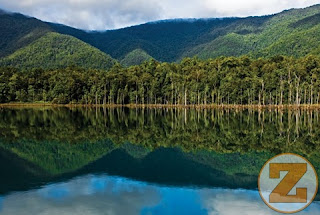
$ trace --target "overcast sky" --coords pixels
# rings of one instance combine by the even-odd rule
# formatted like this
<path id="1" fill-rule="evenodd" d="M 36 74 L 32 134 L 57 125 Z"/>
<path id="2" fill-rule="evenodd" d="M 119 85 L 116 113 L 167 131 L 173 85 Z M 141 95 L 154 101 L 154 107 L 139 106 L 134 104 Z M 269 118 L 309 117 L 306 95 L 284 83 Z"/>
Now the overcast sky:
<path id="1" fill-rule="evenodd" d="M 286 9 L 295 8 L 301 8 L 320 3 L 320 0 L 0 0 L 0 8 L 14 12 L 19 12 L 46 21 L 59 23 L 87 30 L 102 30 L 119 28 L 143 23 L 151 21 L 176 18 L 197 18 L 220 17 L 242 17 L 249 16 L 264 15 L 276 13 Z"/>

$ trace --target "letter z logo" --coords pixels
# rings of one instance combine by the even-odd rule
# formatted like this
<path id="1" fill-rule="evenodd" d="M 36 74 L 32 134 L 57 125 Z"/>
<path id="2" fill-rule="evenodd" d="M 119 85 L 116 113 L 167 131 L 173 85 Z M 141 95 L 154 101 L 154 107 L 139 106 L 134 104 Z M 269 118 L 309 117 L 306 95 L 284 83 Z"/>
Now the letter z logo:
<path id="1" fill-rule="evenodd" d="M 285 213 L 295 213 L 304 209 L 310 205 L 316 196 L 318 188 L 318 177 L 314 168 L 310 162 L 301 156 L 299 155 L 289 153 L 285 153 L 274 157 L 267 161 L 261 170 L 258 181 L 259 192 L 262 199 L 270 208 L 278 212 Z"/>
<path id="2" fill-rule="evenodd" d="M 269 202 L 272 203 L 307 203 L 307 188 L 296 188 L 296 195 L 288 195 L 289 193 L 305 174 L 307 171 L 307 164 L 300 163 L 284 164 L 274 163 L 270 163 L 270 178 L 275 179 L 280 179 L 280 172 L 285 171 L 289 171 L 284 178 L 272 192 L 270 195 Z"/>

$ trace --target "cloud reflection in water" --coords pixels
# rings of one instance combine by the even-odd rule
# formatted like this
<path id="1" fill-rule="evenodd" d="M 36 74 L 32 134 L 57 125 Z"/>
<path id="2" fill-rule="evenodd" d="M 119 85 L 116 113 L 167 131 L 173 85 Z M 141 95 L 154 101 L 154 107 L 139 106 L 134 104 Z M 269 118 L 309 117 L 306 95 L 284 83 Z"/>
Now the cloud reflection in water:
<path id="1" fill-rule="evenodd" d="M 4 197 L 0 197 L 0 215 L 21 215 L 29 214 L 36 215 L 40 214 L 61 215 L 67 214 L 71 215 L 75 214 L 80 215 L 100 215 L 104 214 L 116 215 L 131 214 L 135 215 L 164 214 L 168 215 L 175 214 L 190 214 L 227 215 L 231 214 L 246 215 L 255 215 L 259 214 L 268 215 L 278 214 L 267 207 L 261 200 L 257 191 L 222 189 L 206 189 L 167 187 L 135 181 L 119 177 L 86 175 L 88 176 L 76 178 L 66 182 L 48 185 L 40 189 L 23 192 L 13 193 Z M 320 214 L 320 205 L 314 202 L 307 210 L 299 214 Z"/>

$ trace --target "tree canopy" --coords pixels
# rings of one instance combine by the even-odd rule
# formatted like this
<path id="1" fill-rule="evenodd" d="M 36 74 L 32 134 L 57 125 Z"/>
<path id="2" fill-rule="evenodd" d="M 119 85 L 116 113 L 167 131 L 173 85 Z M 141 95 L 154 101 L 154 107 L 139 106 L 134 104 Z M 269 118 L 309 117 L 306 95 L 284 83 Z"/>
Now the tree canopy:
<path id="1" fill-rule="evenodd" d="M 118 63 L 108 70 L 86 69 L 73 66 L 65 68 L 52 70 L 34 69 L 18 69 L 10 67 L 0 67 L 0 103 L 17 102 L 32 102 L 41 101 L 62 104 L 74 103 L 79 104 L 157 104 L 180 105 L 238 104 L 259 105 L 308 104 L 319 104 L 320 98 L 320 57 L 310 55 L 302 58 L 296 58 L 280 56 L 264 59 L 252 59 L 248 57 L 224 57 L 207 60 L 200 60 L 196 58 L 185 58 L 179 63 L 161 63 L 152 59 L 139 65 L 124 68 Z"/>

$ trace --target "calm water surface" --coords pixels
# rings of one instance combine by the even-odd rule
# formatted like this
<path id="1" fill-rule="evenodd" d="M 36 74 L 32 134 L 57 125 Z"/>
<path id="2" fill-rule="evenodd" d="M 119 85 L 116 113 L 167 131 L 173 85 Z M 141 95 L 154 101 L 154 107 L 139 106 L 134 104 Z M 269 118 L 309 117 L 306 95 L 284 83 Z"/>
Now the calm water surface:
<path id="1" fill-rule="evenodd" d="M 257 178 L 262 165 L 274 155 L 285 152 L 293 152 L 303 155 L 311 161 L 319 173 L 320 167 L 320 114 L 316 111 L 243 111 L 209 110 L 144 109 L 60 108 L 2 108 L 0 114 L 0 214 L 20 215 L 31 214 L 111 214 L 140 214 L 144 215 L 155 214 L 199 214 L 222 215 L 241 214 L 245 215 L 268 214 L 276 214 L 263 203 L 257 190 Z M 300 214 L 320 214 L 320 194 L 315 202 Z"/>

